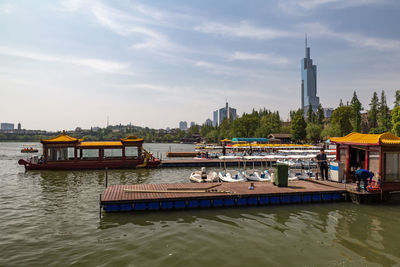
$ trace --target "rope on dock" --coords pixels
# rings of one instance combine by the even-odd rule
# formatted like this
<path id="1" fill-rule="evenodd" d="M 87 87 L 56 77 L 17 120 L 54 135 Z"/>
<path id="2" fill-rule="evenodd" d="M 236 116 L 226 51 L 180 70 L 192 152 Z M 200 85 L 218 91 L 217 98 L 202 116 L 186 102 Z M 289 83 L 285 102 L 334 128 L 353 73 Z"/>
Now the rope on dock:
<path id="1" fill-rule="evenodd" d="M 219 186 L 223 184 L 219 183 L 208 187 L 198 188 L 187 187 L 173 188 L 169 188 L 166 190 L 206 190 L 214 188 Z"/>

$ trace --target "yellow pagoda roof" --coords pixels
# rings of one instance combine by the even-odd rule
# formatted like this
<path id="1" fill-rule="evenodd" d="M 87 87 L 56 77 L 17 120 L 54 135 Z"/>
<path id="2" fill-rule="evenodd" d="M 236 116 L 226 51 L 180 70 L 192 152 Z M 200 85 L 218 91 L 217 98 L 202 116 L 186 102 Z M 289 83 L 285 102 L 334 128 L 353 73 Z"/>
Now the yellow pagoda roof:
<path id="1" fill-rule="evenodd" d="M 40 142 L 43 143 L 70 143 L 84 140 L 72 137 L 66 134 L 64 130 L 63 133 L 53 138 L 47 139 L 40 139 Z"/>
<path id="2" fill-rule="evenodd" d="M 388 132 L 381 134 L 363 134 L 354 132 L 342 137 L 333 138 L 329 139 L 333 142 L 338 143 L 347 143 L 352 144 L 350 143 L 359 144 L 371 144 L 378 145 L 383 144 L 396 145 L 400 145 L 400 138 L 393 134 Z"/>
<path id="3" fill-rule="evenodd" d="M 122 147 L 122 142 L 118 141 L 104 141 L 100 142 L 94 141 L 90 141 L 86 142 L 81 142 L 79 145 L 79 147 Z"/>
<path id="4" fill-rule="evenodd" d="M 231 140 L 230 139 L 226 139 L 226 138 L 222 140 L 219 141 L 222 142 L 231 142 Z"/>
<path id="5" fill-rule="evenodd" d="M 126 138 L 122 138 L 120 139 L 122 143 L 123 142 L 141 142 L 145 140 L 143 138 L 139 138 L 136 136 L 127 136 Z"/>

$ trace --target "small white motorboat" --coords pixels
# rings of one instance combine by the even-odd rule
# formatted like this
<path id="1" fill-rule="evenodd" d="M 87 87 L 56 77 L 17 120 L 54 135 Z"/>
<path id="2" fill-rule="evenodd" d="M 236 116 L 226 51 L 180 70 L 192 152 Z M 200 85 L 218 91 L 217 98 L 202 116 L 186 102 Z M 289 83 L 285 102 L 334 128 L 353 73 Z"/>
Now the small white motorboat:
<path id="1" fill-rule="evenodd" d="M 223 172 L 219 172 L 218 177 L 219 175 L 219 179 L 224 182 L 242 182 L 246 181 L 246 179 L 240 171 L 227 171 Z"/>
<path id="2" fill-rule="evenodd" d="M 252 181 L 260 181 L 264 182 L 271 181 L 271 177 L 268 171 L 266 169 L 264 172 L 257 170 L 245 170 L 247 171 L 243 171 L 243 175 L 247 180 Z"/>
<path id="3" fill-rule="evenodd" d="M 207 174 L 206 171 L 205 167 L 203 167 L 202 166 L 201 171 L 196 171 L 191 173 L 190 177 L 190 181 L 196 183 L 219 182 L 219 178 L 217 172 L 214 171 Z"/>

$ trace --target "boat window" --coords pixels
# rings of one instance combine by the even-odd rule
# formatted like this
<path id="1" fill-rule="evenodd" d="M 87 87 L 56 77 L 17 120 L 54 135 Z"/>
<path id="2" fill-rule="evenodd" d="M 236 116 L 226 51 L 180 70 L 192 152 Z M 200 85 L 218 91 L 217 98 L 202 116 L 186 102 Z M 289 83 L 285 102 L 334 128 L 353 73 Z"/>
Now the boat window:
<path id="1" fill-rule="evenodd" d="M 74 147 L 68 147 L 68 159 L 74 159 L 75 155 L 74 151 Z"/>
<path id="2" fill-rule="evenodd" d="M 128 157 L 138 157 L 138 147 L 131 147 L 127 146 L 129 147 L 125 147 L 125 156 Z"/>
<path id="3" fill-rule="evenodd" d="M 98 159 L 99 154 L 99 150 L 97 149 L 82 149 L 82 159 L 87 160 L 94 159 Z"/>
<path id="4" fill-rule="evenodd" d="M 398 181 L 399 174 L 399 166 L 400 157 L 399 153 L 385 153 L 385 181 Z"/>
<path id="5" fill-rule="evenodd" d="M 369 154 L 369 162 L 368 169 L 373 172 L 374 172 L 375 176 L 373 177 L 376 178 L 379 176 L 379 159 L 380 155 L 379 151 L 370 151 Z"/>
<path id="6" fill-rule="evenodd" d="M 340 148 L 340 154 L 339 161 L 343 163 L 343 169 L 345 176 L 347 173 L 347 149 L 345 148 Z M 346 178 L 349 179 L 349 177 Z"/>
<path id="7" fill-rule="evenodd" d="M 119 149 L 104 149 L 104 152 L 103 157 L 105 158 L 122 157 L 122 148 L 117 148 Z"/>
<path id="8" fill-rule="evenodd" d="M 67 160 L 68 158 L 68 149 L 66 148 L 49 148 L 48 151 L 48 160 L 51 161 L 60 161 Z"/>

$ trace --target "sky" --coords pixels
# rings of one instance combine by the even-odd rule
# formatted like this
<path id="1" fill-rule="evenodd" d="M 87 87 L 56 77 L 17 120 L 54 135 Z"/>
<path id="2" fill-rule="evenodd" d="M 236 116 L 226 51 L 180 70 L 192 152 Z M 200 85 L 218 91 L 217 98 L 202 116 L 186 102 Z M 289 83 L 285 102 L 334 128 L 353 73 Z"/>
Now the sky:
<path id="1" fill-rule="evenodd" d="M 366 110 L 375 90 L 379 96 L 384 89 L 389 107 L 393 107 L 395 92 L 400 86 L 400 0 L 254 0 L 250 1 L 228 0 L 211 1 L 205 0 L 102 1 L 98 0 L 42 1 L 0 1 L 0 122 L 21 123 L 24 129 L 56 130 L 107 126 L 107 116 L 110 124 L 129 124 L 153 128 L 177 128 L 180 120 L 201 124 L 228 101 L 230 106 L 236 108 L 239 115 L 263 108 L 278 112 L 285 121 L 290 111 L 301 107 L 301 92 L 300 60 L 305 56 L 304 40 L 307 33 L 311 56 L 317 67 L 317 94 L 323 107 L 337 107 L 341 98 L 344 103 L 351 100 L 354 90 Z"/>

